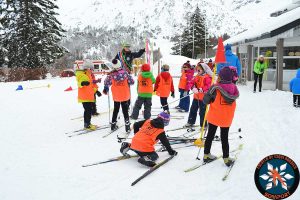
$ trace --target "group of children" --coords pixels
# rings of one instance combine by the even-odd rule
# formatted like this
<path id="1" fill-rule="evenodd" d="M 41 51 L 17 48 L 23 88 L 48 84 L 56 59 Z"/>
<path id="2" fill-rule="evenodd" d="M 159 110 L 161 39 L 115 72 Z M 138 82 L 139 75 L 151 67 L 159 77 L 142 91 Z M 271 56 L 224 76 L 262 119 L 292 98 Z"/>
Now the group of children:
<path id="1" fill-rule="evenodd" d="M 169 123 L 170 119 L 170 113 L 168 103 L 168 96 L 175 97 L 174 85 L 172 77 L 169 72 L 169 65 L 162 65 L 161 72 L 155 79 L 150 70 L 150 64 L 143 64 L 137 79 L 137 89 L 138 97 L 134 104 L 133 111 L 129 117 L 129 110 L 131 93 L 130 86 L 134 85 L 134 80 L 129 72 L 123 68 L 121 63 L 117 58 L 112 61 L 112 70 L 107 76 L 104 81 L 104 88 L 102 94 L 108 95 L 110 86 L 114 104 L 114 108 L 111 123 L 111 131 L 117 130 L 117 119 L 120 107 L 121 106 L 124 117 L 125 125 L 125 131 L 129 134 L 133 127 L 135 134 L 131 143 L 123 142 L 120 150 L 122 154 L 126 156 L 129 149 L 135 152 L 141 157 L 137 160 L 142 164 L 149 166 L 154 166 L 158 156 L 154 148 L 155 143 L 159 140 L 166 148 L 170 155 L 177 156 L 177 152 L 173 150 L 166 136 L 164 129 Z M 208 129 L 204 152 L 204 161 L 209 162 L 217 158 L 210 153 L 210 148 L 218 126 L 221 127 L 221 138 L 224 162 L 228 167 L 234 162 L 229 156 L 228 131 L 234 115 L 235 107 L 235 101 L 239 94 L 237 87 L 233 82 L 233 76 L 232 71 L 228 66 L 220 70 L 217 83 L 213 85 L 212 81 L 213 73 L 209 66 L 204 63 L 200 62 L 193 68 L 188 61 L 182 67 L 182 73 L 179 84 L 180 102 L 177 108 L 182 112 L 186 112 L 190 111 L 186 127 L 192 127 L 195 123 L 198 111 L 200 116 L 200 126 L 205 126 L 204 119 L 207 105 L 210 104 L 210 108 L 207 114 Z M 95 95 L 102 96 L 98 90 L 97 83 L 101 81 L 94 78 L 91 71 L 93 67 L 91 60 L 85 60 L 82 69 L 76 71 L 76 77 L 78 85 L 78 101 L 83 104 L 84 110 L 84 129 L 95 130 L 96 126 L 91 124 L 92 108 L 95 101 Z M 152 96 L 154 92 L 160 99 L 163 110 L 156 118 L 150 120 L 151 116 Z M 144 107 L 144 120 L 134 123 L 131 128 L 129 120 L 133 121 L 137 120 L 142 104 Z M 194 97 L 191 107 L 183 101 L 189 101 L 189 92 L 191 91 Z"/>

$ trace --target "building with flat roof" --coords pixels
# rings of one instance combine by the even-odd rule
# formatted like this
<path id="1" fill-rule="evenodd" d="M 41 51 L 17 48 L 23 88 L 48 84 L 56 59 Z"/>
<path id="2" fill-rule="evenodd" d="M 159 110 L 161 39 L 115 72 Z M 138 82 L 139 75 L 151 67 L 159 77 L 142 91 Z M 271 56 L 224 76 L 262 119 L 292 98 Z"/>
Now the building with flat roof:
<path id="1" fill-rule="evenodd" d="M 253 66 L 259 55 L 264 55 L 269 64 L 268 68 L 264 74 L 264 85 L 268 85 L 268 89 L 288 90 L 288 82 L 296 75 L 296 69 L 300 68 L 300 0 L 293 0 L 293 3 L 287 8 L 285 8 L 281 11 L 274 12 L 269 15 L 272 17 L 253 29 L 250 29 L 230 38 L 223 43 L 226 44 L 232 44 L 233 51 L 237 53 L 240 58 L 243 67 L 241 80 L 247 81 L 253 80 Z"/>

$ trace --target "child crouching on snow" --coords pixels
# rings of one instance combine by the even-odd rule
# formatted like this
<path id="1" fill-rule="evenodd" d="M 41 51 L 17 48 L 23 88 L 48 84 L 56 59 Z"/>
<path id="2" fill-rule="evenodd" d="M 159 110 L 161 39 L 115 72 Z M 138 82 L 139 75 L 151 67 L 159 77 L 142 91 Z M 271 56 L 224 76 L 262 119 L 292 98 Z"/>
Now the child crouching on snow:
<path id="1" fill-rule="evenodd" d="M 300 107 L 300 69 L 298 69 L 297 72 L 296 77 L 291 80 L 290 83 L 290 90 L 293 94 L 293 103 L 294 107 Z"/>
<path id="2" fill-rule="evenodd" d="M 135 134 L 133 138 L 131 143 L 123 142 L 121 146 L 120 152 L 125 156 L 127 156 L 127 151 L 131 150 L 138 154 L 140 157 L 138 160 L 138 162 L 144 165 L 151 167 L 155 166 L 156 164 L 155 162 L 159 157 L 155 150 L 154 146 L 159 139 L 162 144 L 168 151 L 169 155 L 176 156 L 177 152 L 173 150 L 166 136 L 165 132 L 164 127 L 168 125 L 170 120 L 170 115 L 166 112 L 161 112 L 155 119 L 151 120 L 150 119 L 141 121 L 134 123 L 134 132 Z"/>
<path id="3" fill-rule="evenodd" d="M 203 101 L 206 104 L 210 104 L 209 110 L 207 114 L 208 127 L 208 131 L 205 143 L 204 150 L 204 162 L 209 162 L 216 159 L 216 157 L 210 153 L 211 146 L 218 126 L 221 128 L 221 139 L 223 154 L 224 163 L 229 167 L 234 163 L 234 159 L 229 157 L 229 146 L 228 137 L 229 129 L 231 125 L 234 116 L 236 105 L 236 100 L 239 96 L 239 92 L 237 87 L 232 81 L 232 72 L 229 67 L 225 67 L 220 70 L 218 80 L 216 84 L 214 84 L 204 96 Z"/>

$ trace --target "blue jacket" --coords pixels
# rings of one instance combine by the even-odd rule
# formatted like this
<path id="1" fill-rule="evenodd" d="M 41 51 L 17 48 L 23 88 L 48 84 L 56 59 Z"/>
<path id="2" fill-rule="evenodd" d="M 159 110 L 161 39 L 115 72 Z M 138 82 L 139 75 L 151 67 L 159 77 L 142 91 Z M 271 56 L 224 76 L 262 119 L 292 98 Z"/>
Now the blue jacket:
<path id="1" fill-rule="evenodd" d="M 300 95 L 300 67 L 297 71 L 296 77 L 291 80 L 290 83 L 290 90 L 293 94 L 297 94 Z"/>
<path id="2" fill-rule="evenodd" d="M 237 68 L 237 72 L 239 77 L 241 73 L 241 65 L 239 60 L 237 56 L 232 53 L 231 46 L 232 45 L 228 44 L 225 47 L 225 51 L 226 63 L 221 63 L 217 65 L 217 73 L 219 73 L 220 69 L 226 66 L 232 66 Z"/>

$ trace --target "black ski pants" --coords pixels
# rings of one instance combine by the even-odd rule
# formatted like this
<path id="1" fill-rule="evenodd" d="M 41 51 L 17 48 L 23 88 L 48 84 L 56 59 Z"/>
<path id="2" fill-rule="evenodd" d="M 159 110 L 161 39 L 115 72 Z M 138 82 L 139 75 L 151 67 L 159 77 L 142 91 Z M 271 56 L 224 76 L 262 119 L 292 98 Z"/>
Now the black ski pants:
<path id="1" fill-rule="evenodd" d="M 128 105 L 129 101 L 118 102 L 114 101 L 114 108 L 112 118 L 112 122 L 116 122 L 117 121 L 117 117 L 119 112 L 120 106 L 121 105 L 124 118 L 125 121 L 128 121 L 129 119 L 129 110 L 128 112 L 129 107 Z"/>
<path id="2" fill-rule="evenodd" d="M 91 123 L 91 119 L 92 113 L 94 102 L 84 102 L 82 103 L 84 110 L 84 124 L 85 126 L 89 126 Z"/>
<path id="3" fill-rule="evenodd" d="M 209 154 L 210 152 L 211 147 L 213 139 L 214 139 L 216 131 L 218 127 L 214 125 L 209 123 L 208 126 L 208 131 L 207 136 L 205 141 L 204 150 L 204 154 Z M 229 144 L 228 139 L 229 127 L 220 127 L 221 129 L 221 139 L 223 155 L 223 158 L 228 158 L 229 156 Z"/>
<path id="4" fill-rule="evenodd" d="M 294 93 L 293 98 L 293 105 L 296 107 L 300 107 L 300 95 L 295 95 Z"/>
<path id="5" fill-rule="evenodd" d="M 261 92 L 262 86 L 262 82 L 263 74 L 258 74 L 254 72 L 254 91 L 256 91 L 257 80 L 258 82 L 259 80 L 259 92 Z"/>
<path id="6" fill-rule="evenodd" d="M 168 103 L 167 101 L 168 97 L 160 97 L 160 101 L 164 111 L 167 110 L 169 110 Z"/>

